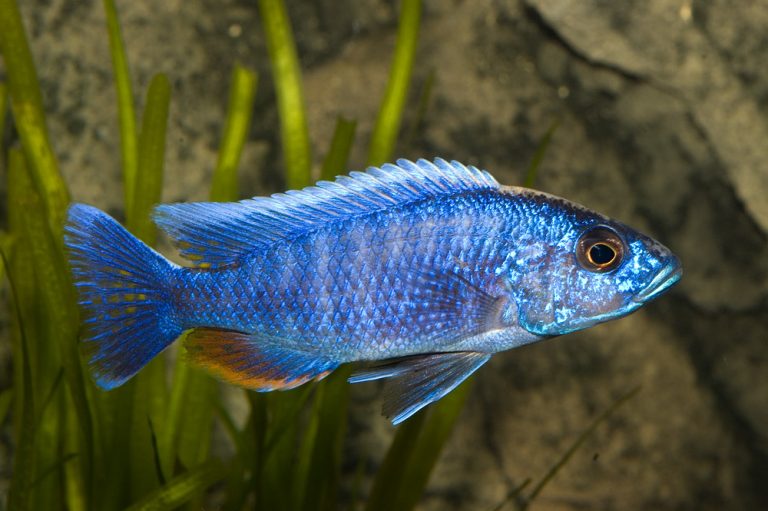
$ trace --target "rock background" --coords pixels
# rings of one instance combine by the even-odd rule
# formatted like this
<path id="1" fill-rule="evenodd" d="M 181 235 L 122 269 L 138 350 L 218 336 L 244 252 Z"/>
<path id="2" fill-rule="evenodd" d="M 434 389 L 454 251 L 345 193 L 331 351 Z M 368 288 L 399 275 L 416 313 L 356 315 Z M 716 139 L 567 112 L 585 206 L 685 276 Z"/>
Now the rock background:
<path id="1" fill-rule="evenodd" d="M 627 391 L 641 384 L 641 391 L 597 430 L 532 505 L 537 510 L 618 509 L 768 509 L 768 76 L 768 3 L 762 2 L 639 0 L 432 0 L 425 3 L 411 105 L 430 72 L 436 73 L 434 92 L 424 123 L 399 146 L 398 155 L 412 158 L 441 156 L 483 166 L 505 183 L 518 183 L 540 139 L 555 120 L 561 122 L 541 167 L 537 187 L 581 202 L 644 230 L 677 251 L 685 266 L 684 280 L 668 295 L 626 319 L 498 356 L 478 374 L 472 396 L 430 484 L 421 509 L 490 510 L 527 477 L 537 482 L 596 416 Z M 174 86 L 168 146 L 165 201 L 205 199 L 224 117 L 230 69 L 237 60 L 260 71 L 260 81 L 253 130 L 242 161 L 243 196 L 281 190 L 282 182 L 275 100 L 255 2 L 242 0 L 154 1 L 118 2 L 138 97 L 154 72 L 167 72 Z M 122 197 L 115 100 L 101 3 L 94 0 L 27 0 L 21 2 L 45 95 L 52 140 L 76 200 L 93 203 L 120 217 Z M 311 135 L 319 165 L 339 114 L 359 120 L 358 135 L 350 167 L 363 167 L 373 120 L 386 83 L 397 23 L 396 3 L 380 0 L 287 1 L 303 66 Z M 373 412 L 379 405 L 376 386 L 355 387 L 349 457 L 350 471 L 363 456 L 372 473 L 393 429 Z M 406 114 L 404 132 L 410 135 L 415 116 Z"/>

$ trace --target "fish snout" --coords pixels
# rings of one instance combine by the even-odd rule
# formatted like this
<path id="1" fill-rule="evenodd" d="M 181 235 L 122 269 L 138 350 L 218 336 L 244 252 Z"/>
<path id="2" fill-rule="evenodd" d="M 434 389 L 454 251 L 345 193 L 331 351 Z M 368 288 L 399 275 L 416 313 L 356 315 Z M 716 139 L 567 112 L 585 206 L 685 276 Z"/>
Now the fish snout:
<path id="1" fill-rule="evenodd" d="M 633 301 L 643 303 L 655 298 L 664 292 L 680 280 L 683 272 L 680 260 L 669 251 L 664 265 L 659 271 L 651 280 L 645 288 L 633 298 Z"/>

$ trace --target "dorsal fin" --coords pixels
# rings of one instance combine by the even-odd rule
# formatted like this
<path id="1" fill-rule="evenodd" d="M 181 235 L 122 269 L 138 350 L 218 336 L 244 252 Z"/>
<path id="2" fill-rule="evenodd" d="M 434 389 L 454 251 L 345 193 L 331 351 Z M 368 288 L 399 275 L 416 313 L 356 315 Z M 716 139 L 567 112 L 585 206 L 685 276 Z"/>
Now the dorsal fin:
<path id="1" fill-rule="evenodd" d="M 416 163 L 403 159 L 398 160 L 397 165 L 386 164 L 379 168 L 371 167 L 365 172 L 353 172 L 348 176 L 339 176 L 334 182 L 321 181 L 312 187 L 230 203 L 195 203 L 160 205 L 155 209 L 155 221 L 174 241 L 179 248 L 182 256 L 198 265 L 206 267 L 218 267 L 237 263 L 243 256 L 256 249 L 265 249 L 279 241 L 293 238 L 320 226 L 346 217 L 364 214 L 414 202 L 422 199 L 466 191 L 499 188 L 498 182 L 487 172 L 455 161 L 450 162 L 437 158 L 434 163 L 420 158 Z"/>

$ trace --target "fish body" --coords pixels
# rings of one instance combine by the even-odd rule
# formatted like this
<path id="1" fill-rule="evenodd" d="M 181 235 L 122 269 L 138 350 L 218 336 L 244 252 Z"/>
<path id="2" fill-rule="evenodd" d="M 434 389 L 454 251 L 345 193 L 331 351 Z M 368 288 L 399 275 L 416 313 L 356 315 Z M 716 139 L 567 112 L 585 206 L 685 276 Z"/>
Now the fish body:
<path id="1" fill-rule="evenodd" d="M 255 337 L 279 339 L 280 345 L 321 354 L 332 353 L 339 362 L 383 359 L 434 351 L 454 351 L 459 343 L 468 346 L 471 338 L 492 329 L 503 330 L 509 346 L 499 346 L 494 352 L 536 338 L 513 322 L 502 321 L 503 312 L 511 305 L 503 287 L 509 264 L 505 259 L 523 226 L 513 221 L 519 213 L 509 210 L 512 203 L 496 190 L 481 192 L 395 208 L 327 224 L 270 249 L 251 253 L 240 266 L 207 271 L 179 267 L 175 282 L 177 313 L 184 329 L 203 326 L 247 332 Z"/>
<path id="2" fill-rule="evenodd" d="M 486 171 L 439 159 L 414 163 L 404 160 L 297 191 L 233 203 L 200 203 L 159 205 L 154 220 L 168 233 L 192 267 L 174 265 L 129 234 L 106 214 L 90 206 L 74 205 L 70 210 L 65 239 L 89 330 L 85 342 L 92 349 L 92 367 L 98 383 L 106 389 L 122 384 L 184 331 L 189 359 L 226 381 L 261 391 L 290 388 L 326 375 L 344 362 L 385 361 L 350 378 L 354 382 L 385 378 L 391 388 L 383 409 L 397 423 L 445 395 L 497 352 L 583 328 L 630 313 L 680 279 L 681 264 L 667 248 L 628 227 L 569 201 L 536 191 L 499 185 Z"/>

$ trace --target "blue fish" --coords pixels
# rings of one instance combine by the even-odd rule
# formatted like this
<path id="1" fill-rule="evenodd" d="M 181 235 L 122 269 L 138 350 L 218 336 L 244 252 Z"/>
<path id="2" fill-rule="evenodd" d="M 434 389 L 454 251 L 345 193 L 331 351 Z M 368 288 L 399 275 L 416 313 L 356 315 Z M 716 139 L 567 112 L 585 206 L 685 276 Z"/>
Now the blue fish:
<path id="1" fill-rule="evenodd" d="M 664 246 L 621 223 L 566 200 L 534 190 L 500 185 L 490 174 L 471 166 L 440 160 L 399 161 L 295 191 L 231 203 L 195 203 L 159 205 L 153 219 L 168 234 L 190 266 L 175 265 L 137 239 L 103 211 L 78 203 L 69 208 L 65 239 L 85 319 L 91 367 L 97 384 L 107 390 L 122 385 L 184 332 L 188 359 L 224 381 L 259 391 L 289 389 L 327 375 L 342 364 L 359 361 L 378 362 L 349 378 L 352 383 L 386 378 L 384 413 L 396 424 L 450 392 L 496 353 L 627 315 L 677 282 L 682 272 L 679 260 Z"/>

